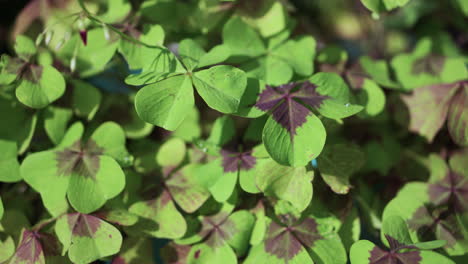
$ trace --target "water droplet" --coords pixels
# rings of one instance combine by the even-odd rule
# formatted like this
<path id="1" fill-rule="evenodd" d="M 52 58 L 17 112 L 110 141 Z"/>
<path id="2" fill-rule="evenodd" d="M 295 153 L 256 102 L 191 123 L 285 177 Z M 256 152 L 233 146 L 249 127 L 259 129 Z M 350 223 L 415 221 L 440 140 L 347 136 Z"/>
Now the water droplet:
<path id="1" fill-rule="evenodd" d="M 345 105 L 346 107 L 350 107 L 348 106 L 351 104 L 347 103 Z"/>

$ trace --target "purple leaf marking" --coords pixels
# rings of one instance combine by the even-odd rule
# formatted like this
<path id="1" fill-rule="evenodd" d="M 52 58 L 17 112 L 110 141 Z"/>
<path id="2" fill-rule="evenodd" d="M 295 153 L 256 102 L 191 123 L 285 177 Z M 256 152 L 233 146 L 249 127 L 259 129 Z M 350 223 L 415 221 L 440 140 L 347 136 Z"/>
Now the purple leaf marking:
<path id="1" fill-rule="evenodd" d="M 313 247 L 315 241 L 322 239 L 322 238 L 317 229 L 317 224 L 314 219 L 308 218 L 299 224 L 294 226 L 282 226 L 273 221 L 268 228 L 267 235 L 265 242 L 265 251 L 276 256 L 281 259 L 289 260 L 299 253 L 303 247 L 309 248 Z"/>
<path id="2" fill-rule="evenodd" d="M 224 245 L 225 241 L 231 238 L 237 231 L 234 221 L 229 220 L 227 213 L 220 213 L 213 216 L 208 216 L 203 219 L 202 223 L 202 227 L 200 233 L 200 235 L 206 239 L 206 244 L 212 247 L 219 247 Z"/>
<path id="3" fill-rule="evenodd" d="M 439 55 L 432 54 L 427 56 L 426 56 L 415 61 L 412 66 L 412 74 L 419 75 L 419 74 L 426 73 L 432 75 L 439 75 L 443 69 L 444 63 L 445 63 L 445 59 L 444 57 Z"/>
<path id="4" fill-rule="evenodd" d="M 222 164 L 224 169 L 224 172 L 228 173 L 229 172 L 236 172 L 239 170 L 244 170 L 246 171 L 251 169 L 255 166 L 256 162 L 256 158 L 252 156 L 252 151 L 242 152 L 234 152 L 226 150 L 221 150 L 221 155 L 223 156 L 223 160 Z"/>
<path id="5" fill-rule="evenodd" d="M 301 83 L 291 83 L 275 87 L 269 86 L 260 94 L 259 101 L 254 105 L 262 111 L 272 111 L 273 119 L 288 131 L 292 138 L 296 133 L 296 129 L 306 122 L 306 118 L 311 112 L 309 108 L 318 108 L 324 100 L 328 98 L 327 96 L 323 96 L 316 92 L 317 85 L 308 82 Z"/>
<path id="6" fill-rule="evenodd" d="M 39 240 L 39 234 L 33 231 L 24 230 L 22 235 L 23 235 L 18 247 L 15 255 L 19 259 L 23 260 L 27 264 L 43 263 L 44 253 L 41 244 Z"/>
<path id="7" fill-rule="evenodd" d="M 95 177 L 98 171 L 100 166 L 99 161 L 99 155 L 103 154 L 103 149 L 98 146 L 94 141 L 90 139 L 85 146 L 79 141 L 75 142 L 72 146 L 61 151 L 56 152 L 56 158 L 58 169 L 58 175 L 70 176 L 73 172 L 84 177 L 95 179 Z"/>
<path id="8" fill-rule="evenodd" d="M 440 181 L 429 185 L 429 195 L 432 203 L 437 206 L 442 205 L 447 205 L 454 208 L 456 212 L 463 212 L 468 210 L 468 178 L 464 177 L 461 175 L 452 171 L 451 171 Z"/>
<path id="9" fill-rule="evenodd" d="M 436 209 L 424 206 L 422 206 L 416 210 L 412 217 L 408 222 L 409 228 L 417 231 L 419 237 L 424 240 L 433 240 L 438 239 L 447 241 L 447 246 L 450 247 L 456 244 L 457 240 L 465 238 L 461 232 L 454 214 L 447 210 Z"/>
<path id="10" fill-rule="evenodd" d="M 101 220 L 95 216 L 78 213 L 67 214 L 68 220 L 68 222 L 71 229 L 73 235 L 81 237 L 94 237 L 94 235 L 98 230 L 101 224 Z"/>

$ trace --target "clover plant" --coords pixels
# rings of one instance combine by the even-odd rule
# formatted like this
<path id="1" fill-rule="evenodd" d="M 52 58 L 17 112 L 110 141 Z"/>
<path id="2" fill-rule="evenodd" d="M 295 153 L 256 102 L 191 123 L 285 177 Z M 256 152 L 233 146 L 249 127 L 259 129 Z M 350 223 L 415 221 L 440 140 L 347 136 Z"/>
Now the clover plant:
<path id="1" fill-rule="evenodd" d="M 468 5 L 466 0 L 324 0 L 26 0 L 3 3 L 0 46 L 0 264 L 241 264 L 384 264 L 468 264 Z"/>

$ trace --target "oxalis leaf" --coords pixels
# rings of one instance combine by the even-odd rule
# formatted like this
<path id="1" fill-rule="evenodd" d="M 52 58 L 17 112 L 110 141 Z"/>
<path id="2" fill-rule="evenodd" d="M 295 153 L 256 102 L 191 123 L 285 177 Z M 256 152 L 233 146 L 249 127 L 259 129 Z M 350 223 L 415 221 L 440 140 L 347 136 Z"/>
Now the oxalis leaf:
<path id="1" fill-rule="evenodd" d="M 213 160 L 196 168 L 196 177 L 200 183 L 210 191 L 216 201 L 220 202 L 224 202 L 230 198 L 234 191 L 238 180 L 241 188 L 248 193 L 258 193 L 260 191 L 255 182 L 258 165 L 269 160 L 268 155 L 266 154 L 262 145 L 257 146 L 253 148 L 244 144 L 236 144 L 232 141 L 235 136 L 235 127 L 234 122 L 231 118 L 224 116 L 216 120 L 214 124 L 209 138 L 202 144 L 198 143 L 201 150 L 213 156 Z M 211 147 L 205 149 L 206 144 Z"/>
<path id="2" fill-rule="evenodd" d="M 346 263 L 346 253 L 343 245 L 337 232 L 339 221 L 324 209 L 316 207 L 316 210 L 309 212 L 299 219 L 285 215 L 279 215 L 277 219 L 268 218 L 268 225 L 263 242 L 253 247 L 248 257 L 245 262 L 246 264 L 255 263 L 272 263 L 276 264 L 289 263 L 325 263 L 342 264 Z"/>
<path id="3" fill-rule="evenodd" d="M 30 230 L 22 229 L 20 239 L 15 253 L 11 259 L 9 263 L 12 264 L 41 264 L 50 263 L 56 261 L 62 263 L 70 263 L 69 260 L 61 256 L 59 240 L 53 235 L 49 233 L 34 231 L 36 230 Z"/>
<path id="4" fill-rule="evenodd" d="M 449 264 L 454 262 L 443 255 L 435 252 L 430 251 L 430 249 L 434 249 L 442 246 L 446 243 L 443 241 L 433 241 L 425 243 L 412 244 L 405 221 L 401 217 L 395 216 L 384 218 L 384 222 L 382 228 L 382 241 L 389 247 L 389 251 L 382 249 L 371 242 L 366 240 L 360 240 L 352 245 L 350 253 L 350 259 L 352 264 L 370 263 L 389 263 L 416 264 L 445 263 Z"/>
<path id="5" fill-rule="evenodd" d="M 233 113 L 237 112 L 243 95 L 247 85 L 247 80 L 244 72 L 234 67 L 222 65 L 200 70 L 196 67 L 207 66 L 203 64 L 220 62 L 223 58 L 211 52 L 206 54 L 193 40 L 185 40 L 180 43 L 179 52 L 180 59 L 185 68 L 182 67 L 180 62 L 171 54 L 167 55 L 168 60 L 166 64 L 163 59 L 156 59 L 156 65 L 143 70 L 141 77 L 156 83 L 145 86 L 135 96 L 135 105 L 138 115 L 145 121 L 172 131 L 178 128 L 194 105 L 193 86 L 211 109 L 212 108 L 223 113 Z M 136 82 L 141 85 L 149 82 Z"/>
<path id="6" fill-rule="evenodd" d="M 364 153 L 359 149 L 357 145 L 347 144 L 336 144 L 325 148 L 323 152 L 318 158 L 317 162 L 321 177 L 322 177 L 335 193 L 342 194 L 348 193 L 351 186 L 349 180 L 352 175 L 363 166 L 365 159 Z"/>
<path id="7" fill-rule="evenodd" d="M 289 82 L 295 73 L 305 77 L 313 73 L 313 59 L 315 55 L 315 50 L 316 42 L 311 36 L 301 36 L 296 39 L 287 40 L 287 34 L 285 39 L 283 34 L 279 34 L 279 37 L 273 38 L 267 46 L 256 31 L 252 28 L 239 17 L 232 17 L 225 25 L 223 29 L 223 45 L 229 48 L 231 52 L 231 57 L 228 61 L 240 63 L 240 68 L 247 72 L 249 77 L 253 77 L 263 80 L 269 85 L 280 85 Z M 238 38 L 240 34 L 244 38 Z"/>
<path id="8" fill-rule="evenodd" d="M 102 206 L 107 200 L 116 196 L 121 192 L 125 184 L 125 176 L 117 160 L 128 154 L 125 149 L 125 140 L 123 132 L 119 126 L 112 122 L 108 122 L 101 125 L 86 142 L 82 141 L 82 135 L 85 127 L 80 123 L 76 123 L 70 127 L 57 149 L 35 153 L 28 155 L 21 165 L 21 174 L 27 183 L 40 193 L 45 206 L 53 216 L 67 210 L 66 195 L 73 208 L 84 213 L 93 212 Z"/>
<path id="9" fill-rule="evenodd" d="M 349 89 L 344 82 L 338 75 L 329 73 L 320 73 L 315 75 L 308 81 L 301 83 L 292 83 L 276 87 L 268 86 L 260 95 L 255 107 L 271 114 L 263 130 L 263 141 L 268 152 L 275 161 L 283 165 L 298 167 L 303 166 L 318 156 L 322 150 L 325 142 L 326 132 L 321 121 L 312 111 L 312 109 L 329 118 L 344 118 L 352 115 L 362 110 L 361 106 L 349 104 L 350 96 Z"/>
<path id="10" fill-rule="evenodd" d="M 251 213 L 245 210 L 240 210 L 229 214 L 223 211 L 211 216 L 204 216 L 200 217 L 202 226 L 199 232 L 196 236 L 199 240 L 203 239 L 203 242 L 193 246 L 187 258 L 189 263 L 200 264 L 204 263 L 213 264 L 223 262 L 234 264 L 238 263 L 237 257 L 243 256 L 246 252 L 250 236 L 254 223 L 255 218 Z"/>
<path id="11" fill-rule="evenodd" d="M 100 258 L 112 255 L 118 253 L 122 244 L 122 236 L 118 230 L 113 226 L 97 217 L 90 215 L 78 213 L 71 213 L 63 216 L 58 219 L 55 226 L 55 231 L 64 248 L 63 253 L 68 252 L 69 259 L 74 263 L 90 263 Z"/>
<path id="12" fill-rule="evenodd" d="M 468 93 L 465 82 L 455 82 L 455 83 L 432 85 L 418 88 L 414 90 L 412 94 L 401 96 L 409 111 L 409 130 L 420 134 L 426 138 L 431 143 L 435 136 L 442 127 L 448 118 L 449 130 L 450 134 L 456 143 L 463 145 L 467 144 L 467 128 L 466 97 Z"/>
<path id="13" fill-rule="evenodd" d="M 184 218 L 177 208 L 176 204 L 182 208 L 185 212 L 192 213 L 199 209 L 209 197 L 209 192 L 197 182 L 194 171 L 195 164 L 189 164 L 179 168 L 186 157 L 186 147 L 184 141 L 174 138 L 165 143 L 160 149 L 157 154 L 156 159 L 158 163 L 162 168 L 162 177 L 157 179 L 163 183 L 156 186 L 155 190 L 151 190 L 153 194 L 151 199 L 135 203 L 130 207 L 130 211 L 143 219 L 131 230 L 138 230 L 139 226 L 143 232 L 156 237 L 171 238 L 173 239 L 182 237 L 185 233 L 187 229 L 187 224 Z M 171 218 L 171 222 L 166 220 Z"/>
<path id="14" fill-rule="evenodd" d="M 13 141 L 0 139 L 0 148 L 3 152 L 0 152 L 0 182 L 15 182 L 21 180 L 21 177 L 19 167 L 19 163 L 17 159 L 17 154 L 18 150 L 15 142 Z"/>
<path id="15" fill-rule="evenodd" d="M 389 202 L 384 211 L 383 216 L 383 220 L 392 215 L 396 215 L 403 218 L 409 226 L 410 233 L 413 241 L 420 242 L 437 239 L 446 241 L 445 249 L 449 255 L 460 255 L 467 252 L 466 241 L 463 230 L 466 230 L 467 223 L 463 220 L 463 215 L 466 210 L 467 198 L 465 193 L 468 188 L 467 183 L 467 176 L 466 172 L 463 168 L 465 162 L 462 157 L 467 154 L 461 153 L 451 157 L 450 162 L 450 168 L 443 160 L 436 156 L 431 156 L 431 177 L 428 184 L 420 182 L 410 183 L 404 186 L 395 198 Z"/>

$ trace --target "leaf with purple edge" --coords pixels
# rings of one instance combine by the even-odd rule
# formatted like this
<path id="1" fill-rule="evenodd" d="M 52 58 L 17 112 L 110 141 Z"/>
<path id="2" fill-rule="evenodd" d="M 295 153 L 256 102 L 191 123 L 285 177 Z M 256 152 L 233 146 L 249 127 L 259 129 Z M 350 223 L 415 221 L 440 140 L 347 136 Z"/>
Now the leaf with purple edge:
<path id="1" fill-rule="evenodd" d="M 165 183 L 168 189 L 171 194 L 173 199 L 184 211 L 188 213 L 192 213 L 199 209 L 209 197 L 210 193 L 202 186 L 197 182 L 196 174 L 194 171 L 196 164 L 188 164 L 172 174 L 169 179 L 167 179 Z"/>
<path id="2" fill-rule="evenodd" d="M 443 57 L 432 52 L 436 43 L 428 37 L 424 37 L 418 42 L 413 52 L 405 54 L 401 54 L 394 57 L 391 62 L 391 66 L 395 71 L 396 76 L 398 80 L 402 85 L 403 90 L 409 91 L 419 87 L 437 84 L 450 83 L 466 79 L 468 72 L 462 59 L 454 57 Z"/>
<path id="3" fill-rule="evenodd" d="M 422 87 L 415 89 L 411 95 L 402 95 L 402 99 L 408 108 L 410 117 L 409 130 L 418 133 L 427 138 L 430 143 L 437 133 L 442 127 L 445 122 L 451 102 L 457 90 L 458 85 L 454 83 L 451 84 L 441 84 Z"/>
<path id="4" fill-rule="evenodd" d="M 60 241 L 64 247 L 64 253 L 68 251 L 68 255 L 71 261 L 75 263 L 90 263 L 100 258 L 112 255 L 118 253 L 122 244 L 122 236 L 118 229 L 102 220 L 94 216 L 78 213 L 71 213 L 63 216 L 58 219 L 55 226 L 55 231 Z"/>
<path id="5" fill-rule="evenodd" d="M 109 130 L 105 128 L 117 126 L 111 123 L 105 123 L 100 127 L 96 131 L 86 143 L 81 142 L 83 127 L 80 123 L 76 123 L 67 131 L 57 149 L 35 153 L 27 156 L 20 168 L 26 182 L 36 190 L 40 192 L 44 203 L 46 207 L 52 215 L 58 215 L 67 209 L 65 194 L 73 207 L 79 211 L 89 213 L 99 208 L 108 200 L 116 196 L 123 190 L 125 183 L 125 175 L 117 162 L 109 156 L 103 155 L 106 150 L 111 155 L 125 149 L 114 129 Z M 98 135 L 104 131 L 114 134 L 113 138 L 105 139 Z M 103 147 L 98 146 L 93 139 L 94 137 Z"/>
<path id="6" fill-rule="evenodd" d="M 203 242 L 192 247 L 188 257 L 188 263 L 217 263 L 221 260 L 231 263 L 237 263 L 237 256 L 243 256 L 247 249 L 249 240 L 254 223 L 255 218 L 251 213 L 245 210 L 238 210 L 229 215 L 228 212 L 222 211 L 214 215 L 200 217 L 202 224 L 201 230 L 198 234 L 199 238 L 203 238 Z"/>
<path id="7" fill-rule="evenodd" d="M 71 263 L 68 259 L 61 256 L 59 241 L 55 236 L 49 233 L 41 232 L 34 230 L 29 230 L 23 229 L 21 235 L 16 252 L 10 260 L 9 264 L 33 264 L 56 263 Z"/>
<path id="8" fill-rule="evenodd" d="M 436 252 L 427 251 L 426 249 L 434 249 L 444 245 L 445 241 L 433 241 L 419 244 L 420 248 L 413 244 L 408 232 L 408 228 L 405 221 L 400 216 L 390 216 L 386 218 L 385 217 L 382 229 L 381 238 L 385 245 L 389 247 L 389 251 L 382 249 L 371 242 L 366 240 L 361 240 L 353 244 L 350 253 L 351 264 L 363 264 L 367 263 L 371 264 L 388 263 L 415 264 L 419 263 L 423 264 L 436 263 L 455 263 L 446 257 Z"/>
<path id="9" fill-rule="evenodd" d="M 454 96 L 450 103 L 448 114 L 448 129 L 451 137 L 455 143 L 461 146 L 468 146 L 468 80 L 459 86 L 461 86 L 458 91 Z"/>
<path id="10" fill-rule="evenodd" d="M 337 221 L 333 216 L 317 215 L 310 215 L 296 222 L 284 223 L 280 223 L 270 219 L 264 243 L 254 246 L 245 262 L 246 264 L 255 263 L 273 263 L 277 264 L 288 263 L 331 263 L 333 264 L 346 263 L 346 255 L 345 250 L 337 233 L 336 225 Z"/>
<path id="11" fill-rule="evenodd" d="M 160 250 L 161 259 L 162 258 L 165 264 L 187 264 L 187 259 L 189 252 L 190 254 L 191 246 L 183 245 L 179 245 L 173 242 L 171 242 L 167 244 Z"/>
<path id="12" fill-rule="evenodd" d="M 268 152 L 274 160 L 283 165 L 287 165 L 297 167 L 303 166 L 319 155 L 324 145 L 326 136 L 326 132 L 320 120 L 313 114 L 309 108 L 318 108 L 327 98 L 319 94 L 315 91 L 316 87 L 313 83 L 306 82 L 301 84 L 293 83 L 276 87 L 268 87 L 261 94 L 258 102 L 256 103 L 256 107 L 262 110 L 271 112 L 271 116 L 267 121 L 263 130 L 263 141 Z"/>
<path id="13" fill-rule="evenodd" d="M 139 201 L 131 205 L 129 211 L 141 217 L 140 221 L 136 224 L 128 229 L 147 234 L 159 238 L 165 238 L 172 239 L 181 238 L 186 233 L 187 227 L 186 221 L 181 213 L 177 209 L 168 190 L 162 190 L 156 198 L 146 201 Z M 166 220 L 170 218 L 170 221 Z"/>

